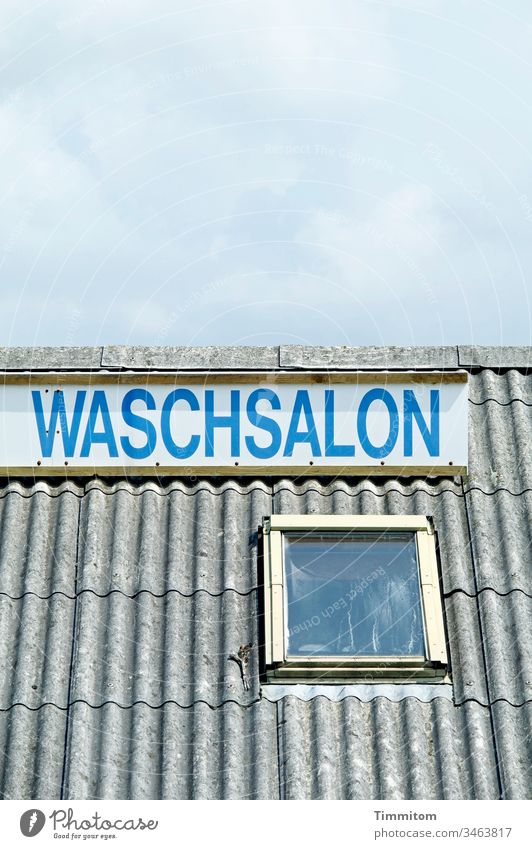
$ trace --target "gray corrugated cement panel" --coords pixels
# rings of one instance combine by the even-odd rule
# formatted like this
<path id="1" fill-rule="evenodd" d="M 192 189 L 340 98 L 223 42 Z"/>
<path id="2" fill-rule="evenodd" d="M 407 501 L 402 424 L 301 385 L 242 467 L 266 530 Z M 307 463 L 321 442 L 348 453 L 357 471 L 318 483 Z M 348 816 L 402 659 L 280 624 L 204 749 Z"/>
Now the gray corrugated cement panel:
<path id="1" fill-rule="evenodd" d="M 218 594 L 229 588 L 245 594 L 258 585 L 258 529 L 264 516 L 271 512 L 271 490 L 262 482 L 254 480 L 244 485 L 227 480 L 217 485 L 202 481 L 192 488 L 174 480 L 167 488 L 152 482 L 135 487 L 124 482 L 113 485 L 93 481 L 82 501 L 79 552 L 78 589 L 92 590 L 101 595 L 115 589 L 132 596 L 144 589 L 160 595 L 171 589 L 187 595 L 200 590 Z"/>
<path id="2" fill-rule="evenodd" d="M 72 699 L 85 701 L 95 708 L 110 700 L 126 708 L 141 701 L 155 708 L 170 700 L 185 708 L 201 701 L 213 707 L 229 701 L 249 706 L 259 695 L 258 668 L 258 604 L 256 591 L 243 596 L 229 590 L 218 596 L 201 591 L 186 597 L 172 591 L 159 598 L 145 591 L 131 599 L 116 591 L 102 598 L 90 592 L 82 593 L 78 601 L 76 628 L 76 650 L 72 674 Z M 249 690 L 244 689 L 239 664 L 228 656 L 251 643 L 249 666 Z"/>
<path id="3" fill-rule="evenodd" d="M 110 700 L 126 708 L 141 701 L 155 708 L 170 700 L 185 708 L 201 701 L 213 707 L 231 701 L 246 706 L 260 695 L 257 608 L 258 598 L 255 592 L 243 596 L 227 590 L 220 597 L 201 592 L 187 597 L 171 592 L 160 598 L 145 592 L 131 599 L 117 592 L 101 598 L 88 591 L 79 597 L 76 630 L 76 650 L 72 675 L 72 699 L 85 701 L 95 708 Z M 454 694 L 457 704 L 472 698 L 487 705 L 487 694 L 476 598 L 457 592 L 444 600 L 448 625 Z M 239 665 L 228 657 L 245 644 L 251 644 L 249 667 L 249 691 L 243 688 Z"/>
<path id="4" fill-rule="evenodd" d="M 16 601 L 0 594 L 0 644 L 2 648 L 0 655 L 0 710 L 7 710 L 17 703 L 36 709 L 48 703 L 65 709 L 68 701 L 69 679 L 75 601 L 58 593 L 44 600 L 30 594 Z"/>
<path id="5" fill-rule="evenodd" d="M 472 490 L 466 494 L 471 533 L 471 539 L 478 591 L 490 588 L 501 594 L 505 594 L 514 590 L 520 590 L 528 594 L 532 593 L 531 561 L 532 557 L 532 492 L 526 492 L 520 495 L 512 495 L 503 489 L 488 496 L 479 490 Z"/>
<path id="6" fill-rule="evenodd" d="M 276 705 L 263 701 L 244 708 L 231 702 L 214 711 L 203 702 L 187 710 L 171 703 L 156 709 L 141 704 L 125 710 L 111 703 L 97 710 L 81 703 L 74 705 L 71 712 L 66 766 L 65 797 L 69 799 L 277 799 L 279 786 Z"/>
<path id="7" fill-rule="evenodd" d="M 532 372 L 523 373 L 515 369 L 511 369 L 500 374 L 489 369 L 485 369 L 471 375 L 469 379 L 469 394 L 470 402 L 477 405 L 492 401 L 505 406 L 515 401 L 532 406 Z"/>
<path id="8" fill-rule="evenodd" d="M 491 701 L 504 700 L 516 706 L 521 705 L 532 698 L 532 666 L 530 648 L 532 644 L 532 598 L 519 591 L 514 591 L 502 597 L 489 589 L 479 594 L 478 598 L 488 679 L 488 689 Z"/>
<path id="9" fill-rule="evenodd" d="M 65 489 L 55 496 L 50 495 L 44 488 L 9 485 L 0 495 L 0 591 L 16 599 L 26 593 L 34 593 L 42 597 L 50 596 L 52 592 L 62 592 L 72 597 L 75 593 L 77 544 L 77 535 L 80 499 L 76 494 Z"/>
<path id="10" fill-rule="evenodd" d="M 457 592 L 443 599 L 449 646 L 449 656 L 454 696 L 456 704 L 461 704 L 469 700 L 474 700 L 484 705 L 489 705 L 489 696 L 486 684 L 486 675 L 483 651 L 483 643 L 479 625 L 478 597 L 472 598 L 462 592 Z"/>
<path id="11" fill-rule="evenodd" d="M 492 709 L 495 737 L 504 799 L 525 799 L 529 800 L 532 796 L 532 701 L 520 707 L 515 707 L 503 701 L 495 703 Z"/>
<path id="12" fill-rule="evenodd" d="M 499 794 L 497 769 L 493 749 L 489 709 L 471 701 L 459 709 L 443 698 L 424 704 L 412 698 L 393 703 L 382 697 L 365 704 L 351 697 L 335 703 L 320 696 L 308 702 L 289 696 L 280 704 L 281 795 L 289 799 L 497 799 Z"/>
<path id="13" fill-rule="evenodd" d="M 38 710 L 32 710 L 22 705 L 16 705 L 8 711 L 0 712 L 0 798 L 17 800 L 54 799 L 60 798 L 65 745 L 65 737 L 67 713 L 52 705 L 47 705 Z"/>
<path id="14" fill-rule="evenodd" d="M 506 406 L 491 401 L 479 406 L 469 404 L 469 461 L 468 476 L 465 482 L 466 490 L 477 488 L 488 494 L 504 488 L 515 495 L 532 488 L 532 453 L 530 449 L 532 438 L 532 408 L 517 401 Z"/>

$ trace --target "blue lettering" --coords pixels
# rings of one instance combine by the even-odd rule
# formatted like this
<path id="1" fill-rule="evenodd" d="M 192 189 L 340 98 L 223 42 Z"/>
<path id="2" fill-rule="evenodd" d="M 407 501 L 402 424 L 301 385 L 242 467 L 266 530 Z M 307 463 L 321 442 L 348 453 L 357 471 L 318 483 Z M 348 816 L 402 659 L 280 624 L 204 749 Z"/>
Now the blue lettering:
<path id="1" fill-rule="evenodd" d="M 359 440 L 364 451 L 369 457 L 379 459 L 387 456 L 393 449 L 397 441 L 399 428 L 399 418 L 397 406 L 392 396 L 387 390 L 376 388 L 369 391 L 363 396 L 359 409 L 357 419 L 357 425 Z M 386 442 L 381 446 L 375 446 L 371 443 L 367 431 L 367 417 L 370 405 L 377 400 L 383 401 L 387 408 L 389 416 L 389 433 Z"/>
<path id="2" fill-rule="evenodd" d="M 77 391 L 70 429 L 68 425 L 63 391 L 59 390 L 53 393 L 51 412 L 47 429 L 45 425 L 41 391 L 33 390 L 32 398 L 39 438 L 43 457 L 51 457 L 53 449 L 57 425 L 57 419 L 59 419 L 65 457 L 73 457 L 79 432 L 81 417 L 86 396 L 86 390 Z"/>
<path id="3" fill-rule="evenodd" d="M 263 399 L 269 401 L 273 410 L 281 410 L 281 404 L 278 396 L 273 390 L 266 388 L 260 388 L 253 391 L 249 396 L 247 403 L 247 415 L 249 420 L 252 425 L 271 434 L 271 441 L 269 446 L 265 447 L 259 447 L 255 441 L 254 437 L 246 436 L 245 441 L 249 453 L 254 457 L 261 459 L 269 459 L 275 456 L 279 452 L 281 444 L 281 430 L 279 425 L 271 418 L 262 414 L 255 409 L 258 402 Z"/>
<path id="4" fill-rule="evenodd" d="M 330 457 L 351 457 L 355 455 L 355 449 L 354 445 L 336 445 L 334 442 L 334 418 L 335 414 L 334 401 L 334 390 L 325 390 L 325 456 Z"/>
<path id="5" fill-rule="evenodd" d="M 321 457 L 321 451 L 310 401 L 309 395 L 307 390 L 298 390 L 295 399 L 284 451 L 284 457 L 292 457 L 295 443 L 307 443 L 311 445 L 312 449 L 312 455 L 316 457 Z M 298 426 L 302 412 L 304 416 L 307 430 L 299 431 Z"/>
<path id="6" fill-rule="evenodd" d="M 192 456 L 196 451 L 200 442 L 200 437 L 197 435 L 193 435 L 185 446 L 178 446 L 172 438 L 170 427 L 170 417 L 175 403 L 179 401 L 185 401 L 193 412 L 199 411 L 200 407 L 199 402 L 195 394 L 190 390 L 183 388 L 181 389 L 176 389 L 169 393 L 164 402 L 161 417 L 161 431 L 164 444 L 169 453 L 174 457 L 180 459 L 186 459 Z"/>
<path id="7" fill-rule="evenodd" d="M 146 444 L 141 447 L 134 447 L 128 437 L 121 437 L 120 441 L 123 450 L 127 456 L 136 459 L 144 459 L 150 456 L 155 449 L 157 438 L 155 427 L 152 422 L 133 412 L 131 408 L 134 401 L 142 401 L 146 406 L 146 410 L 156 410 L 155 400 L 152 394 L 144 389 L 139 388 L 128 391 L 125 395 L 122 402 L 122 416 L 125 424 L 136 430 L 146 435 Z"/>
<path id="8" fill-rule="evenodd" d="M 89 457 L 90 451 L 93 444 L 107 444 L 108 452 L 110 457 L 118 457 L 118 451 L 114 435 L 106 396 L 104 391 L 100 390 L 94 392 L 89 412 L 89 416 L 81 451 L 80 457 L 84 458 Z M 97 417 L 100 412 L 103 426 L 103 431 L 96 432 Z"/>
<path id="9" fill-rule="evenodd" d="M 430 433 L 413 391 L 408 389 L 404 391 L 404 456 L 413 456 L 413 419 L 415 419 L 430 457 L 439 457 L 439 390 L 430 390 Z"/>
<path id="10" fill-rule="evenodd" d="M 214 390 L 205 390 L 205 457 L 214 457 L 214 429 L 221 427 L 229 427 L 231 430 L 231 457 L 240 457 L 240 390 L 231 390 L 231 414 L 226 416 L 214 414 Z"/>

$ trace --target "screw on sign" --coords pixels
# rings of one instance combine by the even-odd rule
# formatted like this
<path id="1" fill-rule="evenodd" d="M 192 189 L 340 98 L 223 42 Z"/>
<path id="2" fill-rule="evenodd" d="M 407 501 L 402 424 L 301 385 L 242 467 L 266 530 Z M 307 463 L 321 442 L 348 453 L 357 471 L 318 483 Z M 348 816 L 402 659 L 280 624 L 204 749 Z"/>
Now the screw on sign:
<path id="1" fill-rule="evenodd" d="M 45 824 L 46 818 L 43 812 L 37 809 L 30 809 L 23 813 L 20 819 L 20 829 L 23 835 L 27 837 L 33 837 L 40 833 Z"/>

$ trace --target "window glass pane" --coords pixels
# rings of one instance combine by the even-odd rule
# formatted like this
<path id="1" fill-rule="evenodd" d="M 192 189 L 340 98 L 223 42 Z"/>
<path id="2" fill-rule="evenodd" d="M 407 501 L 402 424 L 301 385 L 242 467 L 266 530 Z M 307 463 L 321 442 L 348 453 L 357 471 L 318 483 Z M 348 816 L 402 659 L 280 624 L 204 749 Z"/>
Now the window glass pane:
<path id="1" fill-rule="evenodd" d="M 288 655 L 402 655 L 425 656 L 424 637 L 415 533 L 378 532 L 316 533 L 308 534 L 284 534 L 284 557 L 287 593 Z"/>

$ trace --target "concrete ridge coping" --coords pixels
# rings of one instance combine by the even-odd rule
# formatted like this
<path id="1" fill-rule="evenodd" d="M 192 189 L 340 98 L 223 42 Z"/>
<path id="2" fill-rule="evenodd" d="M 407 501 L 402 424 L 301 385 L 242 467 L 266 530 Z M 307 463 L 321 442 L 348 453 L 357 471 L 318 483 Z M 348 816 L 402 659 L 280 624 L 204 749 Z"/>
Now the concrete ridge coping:
<path id="1" fill-rule="evenodd" d="M 268 346 L 143 346 L 109 345 L 111 346 L 13 347 L 0 347 L 0 371 L 9 372 L 86 371 L 92 372 L 141 371 L 283 371 L 314 370 L 407 371 L 477 369 L 532 369 L 532 346 L 360 346 L 314 346 L 292 345 Z"/>

